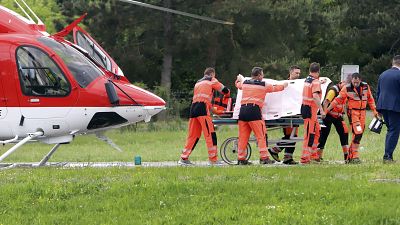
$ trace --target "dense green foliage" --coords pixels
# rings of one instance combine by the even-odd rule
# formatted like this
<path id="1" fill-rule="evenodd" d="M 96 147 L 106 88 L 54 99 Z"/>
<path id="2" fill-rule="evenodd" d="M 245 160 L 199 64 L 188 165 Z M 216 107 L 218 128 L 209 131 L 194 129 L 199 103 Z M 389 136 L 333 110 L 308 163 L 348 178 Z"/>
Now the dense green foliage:
<path id="1" fill-rule="evenodd" d="M 53 31 L 62 27 L 87 11 L 88 17 L 83 21 L 83 25 L 113 57 L 123 70 L 126 76 L 133 82 L 140 82 L 152 89 L 162 90 L 170 108 L 176 109 L 177 104 L 188 104 L 181 99 L 190 99 L 194 82 L 201 77 L 205 66 L 215 66 L 220 80 L 231 88 L 237 73 L 248 75 L 252 67 L 257 65 L 265 68 L 267 77 L 277 79 L 286 79 L 287 69 L 291 64 L 299 64 L 303 69 L 302 77 L 306 76 L 308 64 L 313 61 L 320 62 L 323 67 L 321 76 L 327 76 L 336 82 L 339 78 L 341 64 L 359 64 L 365 79 L 375 89 L 378 74 L 389 66 L 392 55 L 400 53 L 400 23 L 398 19 L 400 15 L 400 3 L 396 0 L 377 1 L 373 0 L 327 0 L 321 1 L 299 0 L 217 0 L 190 1 L 186 0 L 170 0 L 171 8 L 178 10 L 233 22 L 233 26 L 222 25 L 176 15 L 172 16 L 170 23 L 172 33 L 166 36 L 164 32 L 166 17 L 166 13 L 113 0 L 27 0 Z M 172 77 L 172 97 L 168 89 L 159 88 L 163 66 L 163 60 L 167 49 L 172 55 L 172 70 L 163 72 Z M 163 6 L 168 0 L 145 0 L 146 3 Z M 1 4 L 11 7 L 10 0 L 1 0 Z"/>

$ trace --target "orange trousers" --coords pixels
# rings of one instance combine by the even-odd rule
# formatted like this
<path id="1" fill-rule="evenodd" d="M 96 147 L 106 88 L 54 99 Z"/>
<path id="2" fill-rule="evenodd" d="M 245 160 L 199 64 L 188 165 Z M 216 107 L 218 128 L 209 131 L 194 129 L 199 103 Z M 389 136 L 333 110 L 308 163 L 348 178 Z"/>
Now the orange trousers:
<path id="1" fill-rule="evenodd" d="M 184 149 L 181 155 L 181 159 L 188 159 L 190 155 L 194 149 L 198 141 L 201 136 L 201 132 L 203 132 L 206 143 L 208 150 L 208 156 L 210 161 L 216 161 L 218 157 L 217 154 L 217 139 L 212 120 L 210 116 L 198 116 L 200 117 L 190 118 L 189 120 L 188 131 L 188 135 Z"/>
<path id="2" fill-rule="evenodd" d="M 315 116 L 311 118 L 304 119 L 304 134 L 303 149 L 301 158 L 301 162 L 303 163 L 307 163 L 311 161 L 311 159 L 319 159 L 317 148 L 319 142 L 320 132 L 320 126 L 319 124 L 316 116 Z"/>
<path id="3" fill-rule="evenodd" d="M 348 115 L 352 132 L 352 141 L 349 150 L 348 160 L 349 159 L 359 158 L 359 147 L 365 127 L 365 123 L 366 111 L 364 110 L 356 110 L 352 109 L 354 110 L 348 110 Z"/>
<path id="4" fill-rule="evenodd" d="M 260 159 L 263 160 L 267 159 L 269 156 L 267 149 L 267 138 L 265 122 L 262 120 L 248 121 L 244 121 L 238 120 L 239 132 L 238 155 L 238 160 L 245 160 L 247 155 L 245 154 L 247 154 L 246 150 L 251 131 L 253 131 L 256 137 L 257 142 L 260 153 Z"/>

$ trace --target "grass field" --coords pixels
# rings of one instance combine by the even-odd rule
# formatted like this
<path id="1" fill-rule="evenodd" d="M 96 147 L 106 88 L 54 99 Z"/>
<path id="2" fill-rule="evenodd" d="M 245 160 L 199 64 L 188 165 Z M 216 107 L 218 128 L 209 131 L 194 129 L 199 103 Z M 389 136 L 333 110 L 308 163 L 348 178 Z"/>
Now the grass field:
<path id="1" fill-rule="evenodd" d="M 71 169 L 59 168 L 15 169 L 0 171 L 0 224 L 400 224 L 400 164 L 382 164 L 381 160 L 383 152 L 385 130 L 380 136 L 367 131 L 362 141 L 361 157 L 364 164 L 356 165 L 346 165 L 330 164 L 284 167 L 267 167 L 258 165 L 246 167 L 231 166 L 227 167 L 161 168 L 89 168 Z M 186 123 L 173 121 L 166 123 L 156 123 L 150 126 L 141 124 L 136 127 L 136 131 L 112 131 L 107 134 L 125 151 L 120 153 L 91 136 L 78 136 L 74 142 L 68 145 L 64 145 L 56 152 L 51 161 L 133 161 L 134 155 L 141 155 L 143 161 L 170 161 L 178 159 L 186 134 Z M 23 147 L 5 161 L 9 162 L 38 162 L 51 146 L 35 143 Z M 342 155 L 338 138 L 333 130 L 328 142 L 324 158 L 328 160 L 342 160 Z M 195 161 L 204 161 L 208 158 L 203 138 L 198 144 L 191 159 Z M 228 137 L 237 135 L 236 127 L 225 126 L 218 130 L 219 144 Z M 269 131 L 270 138 L 281 136 L 281 131 Z M 299 144 L 294 158 L 299 159 Z M 256 150 L 251 159 L 257 159 L 258 155 Z M 2 153 L 11 146 L 5 146 L 0 151 Z"/>

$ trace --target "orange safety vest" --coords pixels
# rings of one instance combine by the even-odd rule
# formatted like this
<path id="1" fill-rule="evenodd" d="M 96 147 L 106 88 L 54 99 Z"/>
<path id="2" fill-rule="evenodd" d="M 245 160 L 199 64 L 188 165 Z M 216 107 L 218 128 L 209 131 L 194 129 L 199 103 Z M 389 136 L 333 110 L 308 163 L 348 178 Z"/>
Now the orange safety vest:
<path id="1" fill-rule="evenodd" d="M 366 110 L 367 103 L 370 106 L 371 110 L 375 112 L 376 110 L 375 102 L 372 96 L 370 88 L 368 84 L 364 82 L 361 82 L 360 87 L 360 93 L 357 91 L 355 87 L 354 88 L 352 84 L 349 84 L 342 88 L 342 89 L 339 94 L 332 103 L 332 104 L 335 108 L 336 105 L 345 104 L 345 101 L 348 100 L 348 107 L 347 105 L 348 110 Z"/>
<path id="2" fill-rule="evenodd" d="M 232 111 L 232 98 L 228 97 L 215 97 L 212 102 L 212 107 L 217 111 L 214 113 L 219 114 L 221 114 L 225 112 L 229 112 Z"/>
<path id="3" fill-rule="evenodd" d="M 319 93 L 319 97 L 321 98 L 322 94 L 320 81 L 311 76 L 308 76 L 305 80 L 305 81 L 303 89 L 303 96 L 302 105 L 312 106 L 310 107 L 314 109 L 318 108 L 318 107 L 314 101 L 313 96 L 314 93 Z"/>
<path id="4" fill-rule="evenodd" d="M 264 105 L 264 101 L 267 93 L 281 91 L 284 89 L 284 85 L 275 85 L 267 84 L 266 82 L 252 79 L 248 80 L 246 80 L 242 83 L 238 82 L 236 83 L 236 87 L 242 90 L 242 92 L 241 105 L 248 104 L 253 104 L 258 105 L 261 110 Z"/>
<path id="5" fill-rule="evenodd" d="M 217 79 L 210 76 L 205 75 L 202 79 L 198 80 L 194 88 L 194 93 L 192 103 L 199 102 L 205 102 L 207 106 L 208 109 L 211 108 L 211 102 L 213 95 L 213 90 L 215 90 L 221 92 L 224 87 L 224 85 L 217 80 Z"/>
<path id="6" fill-rule="evenodd" d="M 344 104 L 338 104 L 334 106 L 328 113 L 329 114 L 336 118 L 339 117 L 343 116 L 344 112 Z M 340 89 L 338 85 L 334 85 L 327 91 L 333 90 L 335 94 L 335 98 L 336 97 L 339 95 Z M 330 104 L 331 106 L 331 103 L 329 103 L 328 108 Z"/>

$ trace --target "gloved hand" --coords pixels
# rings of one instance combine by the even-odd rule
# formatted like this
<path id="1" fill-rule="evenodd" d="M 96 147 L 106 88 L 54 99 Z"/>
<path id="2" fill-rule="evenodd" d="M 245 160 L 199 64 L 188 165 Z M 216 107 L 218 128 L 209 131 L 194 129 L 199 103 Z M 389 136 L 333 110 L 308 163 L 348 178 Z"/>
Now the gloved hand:
<path id="1" fill-rule="evenodd" d="M 243 75 L 239 74 L 237 76 L 237 80 L 235 81 L 242 83 L 244 80 L 245 79 Z"/>

